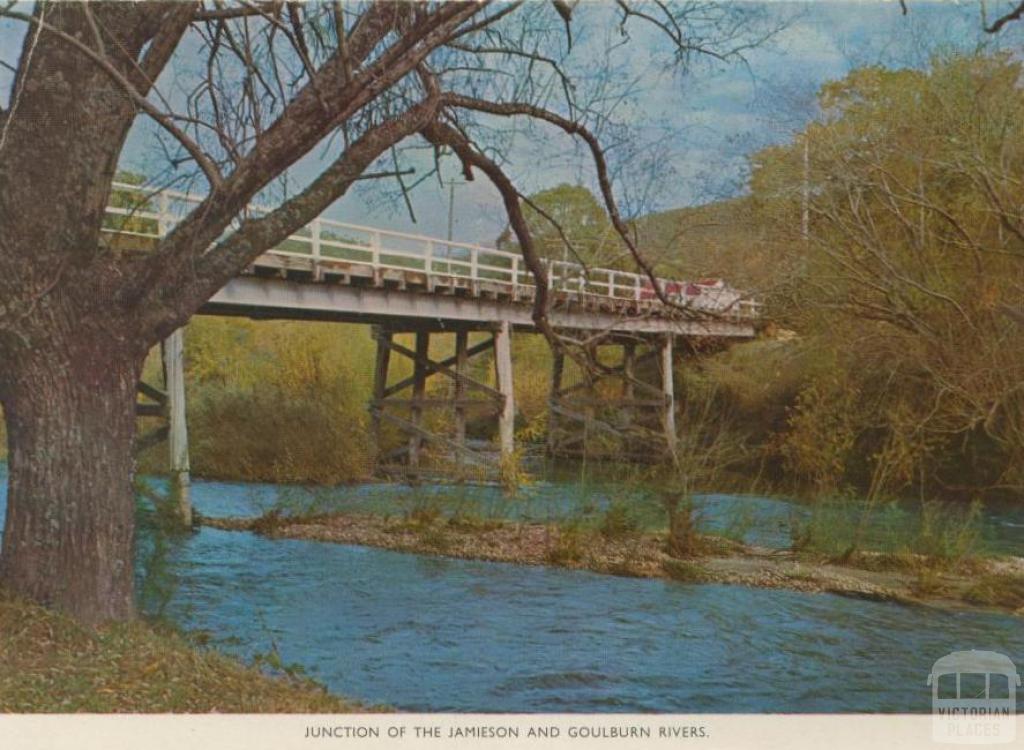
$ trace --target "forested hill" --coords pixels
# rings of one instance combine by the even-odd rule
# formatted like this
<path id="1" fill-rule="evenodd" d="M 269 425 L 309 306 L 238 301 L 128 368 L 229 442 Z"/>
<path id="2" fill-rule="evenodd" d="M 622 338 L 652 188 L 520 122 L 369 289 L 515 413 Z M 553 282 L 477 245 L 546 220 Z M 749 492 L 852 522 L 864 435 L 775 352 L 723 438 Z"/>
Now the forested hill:
<path id="1" fill-rule="evenodd" d="M 656 259 L 667 275 L 688 278 L 722 278 L 738 288 L 763 289 L 773 280 L 782 244 L 793 241 L 784 231 L 766 222 L 753 197 L 745 196 L 692 207 L 678 208 L 647 215 L 636 221 L 639 244 L 648 255 Z"/>

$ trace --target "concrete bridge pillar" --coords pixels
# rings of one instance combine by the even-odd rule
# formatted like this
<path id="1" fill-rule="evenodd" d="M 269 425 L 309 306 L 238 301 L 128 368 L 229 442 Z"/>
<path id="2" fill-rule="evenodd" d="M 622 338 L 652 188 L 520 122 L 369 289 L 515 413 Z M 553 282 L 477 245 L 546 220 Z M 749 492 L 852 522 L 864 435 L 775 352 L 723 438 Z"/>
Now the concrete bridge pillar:
<path id="1" fill-rule="evenodd" d="M 677 445 L 677 437 L 675 421 L 674 404 L 673 342 L 672 334 L 667 334 L 662 340 L 660 346 L 660 364 L 662 387 L 665 400 L 665 404 L 663 408 L 662 419 L 664 434 L 668 451 L 674 456 Z"/>
<path id="2" fill-rule="evenodd" d="M 163 342 L 162 350 L 167 402 L 168 438 L 171 500 L 184 524 L 189 527 L 192 522 L 192 511 L 190 499 L 190 467 L 186 418 L 186 401 L 184 375 L 184 352 L 183 329 L 177 329 Z"/>
<path id="3" fill-rule="evenodd" d="M 512 455 L 515 449 L 514 438 L 514 422 L 515 410 L 513 384 L 513 373 L 511 353 L 511 327 L 508 321 L 502 321 L 494 336 L 496 377 L 499 391 L 503 397 L 503 401 L 499 415 L 499 430 L 500 446 L 502 458 L 506 458 Z"/>
<path id="4" fill-rule="evenodd" d="M 382 423 L 381 412 L 378 406 L 385 398 L 390 362 L 392 336 L 391 331 L 374 326 L 373 331 L 373 337 L 377 343 L 374 378 L 373 405 L 371 412 L 374 437 L 379 447 Z"/>

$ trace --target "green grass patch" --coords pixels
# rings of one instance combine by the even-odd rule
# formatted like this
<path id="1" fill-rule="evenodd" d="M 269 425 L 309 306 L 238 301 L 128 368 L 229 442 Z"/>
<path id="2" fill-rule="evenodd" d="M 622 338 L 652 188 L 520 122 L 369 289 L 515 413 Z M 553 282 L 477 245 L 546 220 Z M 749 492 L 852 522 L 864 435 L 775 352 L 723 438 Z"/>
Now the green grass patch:
<path id="1" fill-rule="evenodd" d="M 814 504 L 806 517 L 791 519 L 791 541 L 793 550 L 822 556 L 834 562 L 881 570 L 898 570 L 926 568 L 949 570 L 969 565 L 983 552 L 981 540 L 981 506 L 977 503 L 964 507 L 930 501 L 909 509 L 893 502 L 874 504 L 847 497 L 824 499 Z"/>
<path id="2" fill-rule="evenodd" d="M 217 712 L 243 713 L 302 712 L 328 713 L 362 711 L 367 709 L 332 695 L 314 681 L 286 674 L 270 675 L 228 657 L 197 646 L 177 632 L 140 621 L 108 625 L 95 630 L 38 606 L 25 603 L 0 591 L 0 712 L 39 713 L 93 712 L 100 713 L 194 713 Z M 266 659 L 263 666 L 274 667 Z"/>

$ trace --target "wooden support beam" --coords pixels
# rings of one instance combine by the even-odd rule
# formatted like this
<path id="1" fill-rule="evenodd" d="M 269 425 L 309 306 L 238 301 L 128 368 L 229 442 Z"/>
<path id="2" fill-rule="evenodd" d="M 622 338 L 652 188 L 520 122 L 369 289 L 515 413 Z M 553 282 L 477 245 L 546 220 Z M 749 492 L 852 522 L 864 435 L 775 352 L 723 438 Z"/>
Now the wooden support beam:
<path id="1" fill-rule="evenodd" d="M 414 356 L 414 365 L 413 404 L 411 412 L 411 423 L 415 427 L 409 439 L 409 466 L 415 468 L 419 463 L 419 455 L 423 440 L 422 435 L 419 429 L 422 416 L 422 404 L 417 402 L 422 402 L 425 394 L 425 388 L 428 375 L 429 355 L 429 332 L 419 330 L 416 334 L 416 348 Z"/>
<path id="2" fill-rule="evenodd" d="M 574 434 L 570 433 L 563 434 L 557 442 L 557 450 L 552 453 L 552 455 L 556 455 L 563 454 L 574 445 L 581 445 L 584 441 L 584 435 L 581 431 Z"/>
<path id="3" fill-rule="evenodd" d="M 486 394 L 498 402 L 502 401 L 503 395 L 500 391 L 478 382 L 467 376 L 457 374 L 451 367 L 442 363 L 431 361 L 428 357 L 420 355 L 399 344 L 392 341 L 386 345 L 393 351 L 399 353 L 424 367 L 428 374 L 441 374 L 458 382 L 464 383 L 467 388 Z"/>
<path id="4" fill-rule="evenodd" d="M 635 398 L 627 400 L 623 399 L 611 400 L 598 397 L 566 399 L 562 399 L 559 403 L 573 407 L 594 407 L 608 409 L 637 408 L 656 408 L 660 411 L 665 406 L 665 398 L 659 394 L 658 399 L 641 399 Z"/>
<path id="5" fill-rule="evenodd" d="M 372 419 L 376 425 L 386 422 L 401 428 L 407 439 L 404 447 L 379 455 L 378 464 L 404 456 L 409 470 L 418 472 L 424 443 L 438 443 L 451 449 L 457 462 L 461 464 L 465 459 L 480 464 L 480 459 L 466 459 L 475 451 L 469 450 L 466 435 L 466 421 L 471 410 L 498 415 L 502 444 L 506 453 L 511 452 L 509 430 L 514 424 L 505 412 L 510 407 L 514 418 L 514 399 L 503 391 L 502 384 L 511 389 L 511 354 L 507 331 L 502 346 L 507 347 L 503 357 L 496 353 L 499 387 L 495 389 L 472 378 L 467 371 L 469 358 L 498 346 L 495 342 L 502 339 L 500 332 L 488 340 L 469 346 L 469 328 L 458 328 L 453 331 L 456 335 L 456 354 L 439 362 L 432 360 L 429 354 L 429 336 L 438 329 L 425 326 L 416 330 L 415 351 L 394 341 L 395 329 L 390 327 L 377 336 L 378 346 L 379 373 L 375 380 L 374 398 L 370 404 Z M 426 409 L 439 407 L 454 410 L 454 440 L 434 434 L 423 428 L 422 420 Z M 389 387 L 386 382 L 386 374 L 382 374 L 384 351 L 397 353 L 410 359 L 414 365 L 414 375 Z M 426 381 L 432 374 L 442 374 L 456 384 L 454 398 L 426 398 Z M 410 385 L 414 388 L 410 398 L 404 399 L 389 397 Z M 397 416 L 403 410 L 409 411 L 407 420 Z"/>
<path id="6" fill-rule="evenodd" d="M 461 446 L 446 437 L 428 431 L 410 421 L 382 411 L 379 416 L 382 420 L 393 424 L 404 431 L 417 436 L 422 441 L 435 443 L 454 451 L 461 452 L 468 461 L 480 465 L 489 465 L 488 461 L 474 451 L 465 446 Z"/>
<path id="7" fill-rule="evenodd" d="M 514 442 L 514 421 L 515 413 L 511 351 L 511 327 L 508 321 L 502 321 L 500 328 L 494 334 L 495 356 L 495 364 L 498 388 L 503 398 L 502 408 L 499 417 L 499 434 L 502 458 L 513 456 L 515 447 Z"/>
<path id="8" fill-rule="evenodd" d="M 378 457 L 378 465 L 383 466 L 394 462 L 400 459 L 406 459 L 408 454 L 408 444 L 397 447 Z"/>
<path id="9" fill-rule="evenodd" d="M 653 393 L 661 394 L 661 389 L 639 380 L 635 376 L 635 368 L 658 357 L 658 351 L 651 351 L 634 358 L 633 364 L 634 370 L 633 385 L 642 390 L 647 390 Z M 617 365 L 604 372 L 596 373 L 596 380 L 612 377 L 620 377 L 625 378 L 624 365 Z M 558 396 L 568 395 L 574 392 L 591 388 L 594 383 L 585 381 L 560 389 Z"/>
<path id="10" fill-rule="evenodd" d="M 493 338 L 489 338 L 468 348 L 466 355 L 467 360 L 479 354 L 489 350 L 493 347 Z M 408 377 L 385 389 L 383 397 L 387 398 L 414 384 L 415 377 Z M 457 364 L 457 354 L 436 363 L 440 366 L 449 368 Z"/>
<path id="11" fill-rule="evenodd" d="M 416 406 L 424 409 L 431 408 L 443 408 L 450 411 L 452 408 L 467 409 L 475 407 L 481 407 L 492 413 L 496 413 L 501 410 L 493 401 L 473 398 L 442 398 L 404 399 L 388 398 L 379 400 L 371 400 L 371 406 L 377 406 L 381 408 L 392 406 L 400 408 L 410 408 Z"/>
<path id="12" fill-rule="evenodd" d="M 464 399 L 465 387 L 462 380 L 456 378 L 455 385 L 455 441 L 460 445 L 465 446 L 466 428 L 466 410 L 462 403 Z M 461 330 L 456 332 L 456 340 L 455 369 L 456 375 L 460 378 L 466 377 L 466 370 L 468 362 L 468 332 Z M 460 451 L 457 455 L 457 460 L 461 463 L 462 454 Z"/>
<path id="13" fill-rule="evenodd" d="M 137 417 L 166 417 L 166 408 L 163 404 L 141 403 L 136 403 L 135 412 Z"/>
<path id="14" fill-rule="evenodd" d="M 632 341 L 623 342 L 622 380 L 621 405 L 623 407 L 624 417 L 627 424 L 633 424 L 635 417 L 635 413 L 631 407 L 635 399 L 636 383 L 636 344 Z"/>
<path id="15" fill-rule="evenodd" d="M 676 431 L 674 407 L 673 351 L 673 338 L 670 334 L 664 336 L 660 345 L 660 364 L 662 387 L 665 400 L 662 418 L 663 431 L 669 452 L 674 455 L 676 450 L 677 435 Z"/>
<path id="16" fill-rule="evenodd" d="M 168 404 L 170 469 L 171 479 L 170 486 L 172 502 L 176 505 L 180 519 L 187 527 L 192 525 L 192 512 L 190 498 L 190 468 L 186 419 L 186 401 L 184 375 L 184 352 L 183 329 L 177 329 L 165 340 L 162 347 L 165 382 Z"/>
<path id="17" fill-rule="evenodd" d="M 167 394 L 164 392 L 145 382 L 140 380 L 137 384 L 137 391 L 146 397 L 158 404 L 165 404 L 167 401 Z"/>
<path id="18" fill-rule="evenodd" d="M 390 346 L 392 335 L 390 331 L 374 328 L 374 334 L 377 344 L 374 377 L 374 401 L 378 402 L 387 396 L 387 382 L 391 351 Z M 381 423 L 378 413 L 374 410 L 371 414 L 373 430 L 378 452 L 381 446 Z"/>
<path id="19" fill-rule="evenodd" d="M 596 428 L 596 430 L 612 436 L 621 438 L 624 434 L 623 431 L 587 413 L 578 412 L 568 408 L 563 405 L 557 405 L 552 408 L 558 415 L 576 422 L 582 423 L 588 427 Z"/>
<path id="20" fill-rule="evenodd" d="M 634 452 L 653 452 L 659 455 L 666 444 L 673 445 L 668 436 L 674 433 L 674 414 L 672 410 L 671 369 L 668 374 L 670 386 L 666 392 L 664 372 L 666 341 L 660 336 L 650 341 L 651 349 L 641 351 L 646 342 L 638 342 L 636 337 L 619 337 L 589 343 L 591 357 L 595 357 L 594 346 L 622 346 L 622 360 L 617 366 L 599 368 L 590 372 L 591 379 L 562 388 L 564 362 L 557 363 L 553 371 L 548 443 L 549 453 L 563 455 L 579 446 L 583 453 L 589 454 L 588 438 L 597 433 L 616 438 L 617 448 L 606 450 L 603 455 L 625 456 Z M 601 398 L 594 386 L 609 379 L 619 380 L 620 399 Z M 639 365 L 651 361 L 658 363 L 659 382 L 652 384 L 640 378 Z M 642 412 L 655 412 L 660 426 L 653 430 L 641 421 Z M 602 411 L 618 410 L 615 419 L 599 416 Z M 671 350 L 667 360 L 671 366 Z"/>

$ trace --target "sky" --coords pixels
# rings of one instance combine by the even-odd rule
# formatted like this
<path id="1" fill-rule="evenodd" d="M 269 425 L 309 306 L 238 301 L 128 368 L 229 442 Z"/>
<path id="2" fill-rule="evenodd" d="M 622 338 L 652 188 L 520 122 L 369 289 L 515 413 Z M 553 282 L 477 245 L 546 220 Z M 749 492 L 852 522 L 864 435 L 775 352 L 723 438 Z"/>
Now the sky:
<path id="1" fill-rule="evenodd" d="M 615 189 L 628 215 L 692 205 L 744 192 L 747 157 L 764 146 L 787 141 L 814 115 L 813 94 L 826 81 L 838 79 L 857 66 L 872 64 L 924 67 L 931 55 L 946 50 L 972 50 L 980 46 L 1024 49 L 1024 24 L 1018 24 L 997 37 L 983 34 L 979 2 L 932 2 L 909 0 L 910 13 L 903 16 L 898 2 L 868 1 L 820 2 L 762 2 L 769 23 L 785 26 L 766 43 L 746 52 L 743 60 L 729 64 L 699 59 L 685 73 L 666 63 L 668 48 L 660 33 L 634 26 L 632 43 L 616 49 L 614 64 L 632 83 L 633 96 L 614 115 L 630 132 L 621 147 L 613 148 L 609 157 L 617 167 Z M 449 188 L 435 178 L 424 180 L 411 195 L 416 222 L 388 184 L 362 183 L 324 214 L 337 220 L 438 237 L 447 235 Z M 507 146 L 505 167 L 525 194 L 567 182 L 596 187 L 589 157 L 565 138 L 549 133 L 539 138 L 521 132 Z M 499 196 L 482 176 L 465 184 L 454 163 L 445 169 L 444 179 L 454 179 L 454 239 L 491 245 L 506 223 Z M 605 47 L 617 32 L 608 3 L 590 2 L 569 64 L 587 82 L 587 73 L 610 58 Z M 141 172 L 160 158 L 145 126 L 134 129 L 122 159 L 122 166 Z M 13 64 L 21 47 L 22 26 L 0 21 L 0 60 Z M 297 186 L 309 180 L 323 164 L 322 148 L 300 163 L 291 176 Z M 403 163 L 423 175 L 433 164 L 425 153 L 403 152 Z M 0 65 L 0 102 L 6 107 L 12 76 Z M 987 1 L 990 17 L 1007 2 Z"/>
<path id="2" fill-rule="evenodd" d="M 697 64 L 687 76 L 653 65 L 644 53 L 635 53 L 629 63 L 636 69 L 643 90 L 638 94 L 634 126 L 639 139 L 662 140 L 661 170 L 667 173 L 653 192 L 629 207 L 635 213 L 693 205 L 744 191 L 747 157 L 765 145 L 788 141 L 813 115 L 813 95 L 824 82 L 841 78 L 854 67 L 873 63 L 892 67 L 925 66 L 932 53 L 951 48 L 970 50 L 981 44 L 1024 47 L 1018 30 L 996 40 L 982 32 L 978 3 L 927 3 L 910 1 L 910 13 L 903 17 L 898 2 L 770 2 L 771 13 L 790 19 L 788 27 L 762 47 L 749 52 L 742 63 L 727 65 Z M 430 179 L 412 196 L 417 223 L 413 224 L 401 202 L 379 200 L 372 189 L 356 191 L 330 212 L 334 217 L 355 223 L 381 224 L 393 229 L 443 237 L 447 230 L 448 191 Z M 537 144 L 524 137 L 512 147 L 508 167 L 525 193 L 530 193 L 565 182 L 596 186 L 587 155 L 558 138 L 539 159 Z M 507 224 L 498 194 L 484 178 L 455 186 L 454 238 L 490 245 Z M 616 192 L 628 193 L 631 186 L 619 183 Z M 449 177 L 461 178 L 453 169 Z"/>

